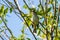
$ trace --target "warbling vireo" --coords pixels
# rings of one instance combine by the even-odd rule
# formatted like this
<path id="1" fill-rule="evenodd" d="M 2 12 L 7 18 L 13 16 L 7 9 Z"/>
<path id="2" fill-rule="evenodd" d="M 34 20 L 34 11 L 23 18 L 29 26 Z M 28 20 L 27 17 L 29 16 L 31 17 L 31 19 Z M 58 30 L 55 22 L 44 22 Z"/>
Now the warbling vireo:
<path id="1" fill-rule="evenodd" d="M 35 10 L 32 10 L 32 22 L 35 24 L 31 26 L 34 28 L 33 31 L 35 34 L 36 32 L 37 27 L 38 29 L 39 23 L 39 18 L 36 13 Z"/>

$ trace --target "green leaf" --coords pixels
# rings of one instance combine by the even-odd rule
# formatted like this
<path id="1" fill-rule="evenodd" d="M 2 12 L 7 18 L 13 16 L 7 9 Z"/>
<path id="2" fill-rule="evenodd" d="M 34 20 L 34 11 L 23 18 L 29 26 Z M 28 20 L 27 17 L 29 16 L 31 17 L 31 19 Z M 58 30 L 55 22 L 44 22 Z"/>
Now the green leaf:
<path id="1" fill-rule="evenodd" d="M 30 26 L 31 25 L 31 21 L 28 21 L 28 25 Z"/>
<path id="2" fill-rule="evenodd" d="M 11 6 L 10 11 L 11 14 L 13 10 L 13 9 Z"/>
<path id="3" fill-rule="evenodd" d="M 41 10 L 37 10 L 37 14 L 39 15 L 43 15 L 43 11 Z"/>
<path id="4" fill-rule="evenodd" d="M 53 0 L 49 0 L 51 1 L 47 4 L 52 4 L 53 2 Z"/>
<path id="5" fill-rule="evenodd" d="M 31 26 L 32 22 L 28 19 L 31 19 L 29 17 L 27 18 L 26 16 L 25 21 L 26 19 L 25 25 L 27 21 L 28 26 Z"/>
<path id="6" fill-rule="evenodd" d="M 0 32 L 3 32 L 5 30 L 1 30 Z"/>
<path id="7" fill-rule="evenodd" d="M 6 19 L 3 20 L 6 22 L 8 22 L 8 20 Z"/>
<path id="8" fill-rule="evenodd" d="M 51 9 L 51 7 L 47 9 L 47 14 Z"/>
<path id="9" fill-rule="evenodd" d="M 30 40 L 30 38 L 27 38 L 27 40 Z"/>
<path id="10" fill-rule="evenodd" d="M 0 24 L 2 24 L 2 20 L 0 20 Z"/>
<path id="11" fill-rule="evenodd" d="M 6 26 L 3 26 L 1 27 L 7 30 Z"/>
<path id="12" fill-rule="evenodd" d="M 22 34 L 21 36 L 21 40 L 25 40 L 25 34 Z"/>
<path id="13" fill-rule="evenodd" d="M 5 16 L 8 11 L 8 9 L 7 7 L 4 11 Z"/>
<path id="14" fill-rule="evenodd" d="M 55 37 L 54 40 L 59 40 L 58 37 Z"/>
<path id="15" fill-rule="evenodd" d="M 4 5 L 2 5 L 0 11 L 0 16 L 2 16 L 4 12 Z"/>
<path id="16" fill-rule="evenodd" d="M 40 35 L 40 29 L 37 30 L 37 35 Z"/>
<path id="17" fill-rule="evenodd" d="M 27 9 L 28 8 L 25 4 L 23 7 L 23 8 Z"/>
<path id="18" fill-rule="evenodd" d="M 21 32 L 24 33 L 24 29 L 22 29 Z"/>
<path id="19" fill-rule="evenodd" d="M 1 12 L 4 12 L 4 5 L 2 5 L 1 8 Z"/>
<path id="20" fill-rule="evenodd" d="M 9 4 L 12 4 L 12 2 L 9 2 Z"/>

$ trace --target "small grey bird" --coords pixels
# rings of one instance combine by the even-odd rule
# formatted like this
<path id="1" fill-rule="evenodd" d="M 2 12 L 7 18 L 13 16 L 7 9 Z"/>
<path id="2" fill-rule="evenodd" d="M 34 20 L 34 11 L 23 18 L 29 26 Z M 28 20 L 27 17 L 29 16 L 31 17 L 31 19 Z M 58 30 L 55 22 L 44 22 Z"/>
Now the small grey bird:
<path id="1" fill-rule="evenodd" d="M 34 28 L 33 31 L 35 34 L 36 32 L 36 30 L 39 26 L 39 18 L 34 10 L 32 10 L 32 22 L 35 24 L 31 26 Z"/>

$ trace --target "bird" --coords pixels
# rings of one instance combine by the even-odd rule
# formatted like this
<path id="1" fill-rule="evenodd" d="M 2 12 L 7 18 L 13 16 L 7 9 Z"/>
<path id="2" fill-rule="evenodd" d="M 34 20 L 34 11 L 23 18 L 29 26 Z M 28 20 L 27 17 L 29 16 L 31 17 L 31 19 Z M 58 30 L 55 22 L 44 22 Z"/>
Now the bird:
<path id="1" fill-rule="evenodd" d="M 39 26 L 39 18 L 35 11 L 36 10 L 32 10 L 32 22 L 35 24 L 31 26 L 33 27 L 33 33 L 36 33 L 36 30 Z"/>

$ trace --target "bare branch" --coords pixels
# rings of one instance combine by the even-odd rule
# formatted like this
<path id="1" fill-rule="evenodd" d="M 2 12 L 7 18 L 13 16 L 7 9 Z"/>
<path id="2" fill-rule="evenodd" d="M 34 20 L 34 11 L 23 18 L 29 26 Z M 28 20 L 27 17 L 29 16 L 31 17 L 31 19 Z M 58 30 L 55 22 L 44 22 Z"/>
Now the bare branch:
<path id="1" fill-rule="evenodd" d="M 1 39 L 4 40 L 2 36 L 0 36 Z"/>
<path id="2" fill-rule="evenodd" d="M 14 10 L 14 13 L 17 15 L 17 17 L 19 17 L 19 19 L 23 22 L 23 20 L 21 18 L 18 14 L 21 14 L 19 13 Z M 17 14 L 18 13 L 18 14 Z"/>
<path id="3" fill-rule="evenodd" d="M 3 18 L 4 17 L 0 17 L 7 29 L 11 35 L 12 37 L 13 35 L 12 31 L 8 28 L 8 27 L 6 23 Z"/>
<path id="4" fill-rule="evenodd" d="M 15 15 L 17 15 L 21 21 L 23 21 L 18 14 L 21 14 L 15 11 L 16 8 L 15 7 L 13 11 L 14 11 Z M 8 0 L 5 0 L 9 5 L 7 5 L 10 8 L 10 5 L 11 7 L 14 7 L 14 5 L 13 4 L 10 4 L 10 2 Z M 6 4 L 5 2 L 4 3 Z M 18 13 L 18 14 L 17 14 Z"/>
<path id="5" fill-rule="evenodd" d="M 44 8 L 42 4 L 41 0 L 39 0 L 40 4 L 38 5 L 42 5 L 41 6 L 44 14 Z"/>
<path id="6" fill-rule="evenodd" d="M 25 3 L 29 10 L 30 10 L 30 9 L 25 0 L 22 1 Z"/>
<path id="7" fill-rule="evenodd" d="M 0 28 L 1 31 L 0 31 L 2 34 L 2 35 L 6 37 L 6 39 L 9 39 L 8 35 L 5 33 L 6 29 L 4 29 Z M 2 36 L 0 34 L 0 36 L 1 38 Z"/>
<path id="8" fill-rule="evenodd" d="M 3 0 L 2 0 L 4 4 L 5 2 L 6 6 L 8 6 L 9 7 L 7 3 Z"/>

